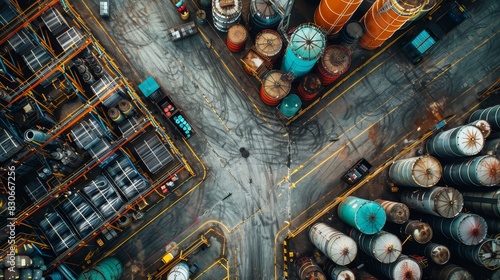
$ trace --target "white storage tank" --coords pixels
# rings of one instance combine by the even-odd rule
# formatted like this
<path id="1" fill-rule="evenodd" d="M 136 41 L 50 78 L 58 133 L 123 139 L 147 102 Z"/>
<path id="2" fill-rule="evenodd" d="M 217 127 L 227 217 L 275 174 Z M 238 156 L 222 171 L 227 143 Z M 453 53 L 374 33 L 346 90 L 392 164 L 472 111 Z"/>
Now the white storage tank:
<path id="1" fill-rule="evenodd" d="M 353 239 L 339 231 L 323 223 L 316 223 L 309 229 L 309 237 L 312 243 L 337 265 L 346 265 L 352 262 L 355 258 L 357 254 L 357 246 Z"/>
<path id="2" fill-rule="evenodd" d="M 188 280 L 190 275 L 189 269 L 189 265 L 188 264 L 184 262 L 180 262 L 180 263 L 173 267 L 168 274 L 167 279 L 168 280 Z"/>
<path id="3" fill-rule="evenodd" d="M 390 180 L 397 186 L 414 187 L 431 187 L 437 184 L 441 178 L 442 172 L 442 167 L 440 163 L 436 158 L 427 155 L 427 156 L 416 157 L 405 159 L 401 159 L 396 161 L 390 166 L 389 173 Z"/>

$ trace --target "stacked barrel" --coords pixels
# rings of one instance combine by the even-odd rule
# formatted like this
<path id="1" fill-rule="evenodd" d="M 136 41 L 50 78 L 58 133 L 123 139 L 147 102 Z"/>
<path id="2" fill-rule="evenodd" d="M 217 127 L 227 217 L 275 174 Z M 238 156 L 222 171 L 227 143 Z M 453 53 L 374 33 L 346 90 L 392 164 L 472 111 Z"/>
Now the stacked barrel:
<path id="1" fill-rule="evenodd" d="M 244 26 L 240 24 L 236 24 L 229 27 L 227 37 L 227 45 L 229 50 L 233 52 L 238 52 L 244 49 L 245 45 L 248 35 L 248 33 Z"/>
<path id="2" fill-rule="evenodd" d="M 343 74 L 348 71 L 351 63 L 351 59 L 349 51 L 345 48 L 341 46 L 337 45 L 331 45 L 326 48 L 321 57 L 316 65 L 316 70 L 321 80 L 323 85 L 328 85 L 332 83 L 336 80 Z"/>

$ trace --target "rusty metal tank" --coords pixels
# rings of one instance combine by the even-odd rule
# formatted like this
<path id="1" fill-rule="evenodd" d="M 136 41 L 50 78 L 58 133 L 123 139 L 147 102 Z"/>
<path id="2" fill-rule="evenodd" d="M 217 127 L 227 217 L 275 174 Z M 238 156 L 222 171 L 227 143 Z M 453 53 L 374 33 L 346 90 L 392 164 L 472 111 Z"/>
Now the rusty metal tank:
<path id="1" fill-rule="evenodd" d="M 408 220 L 407 222 L 401 225 L 387 223 L 384 229 L 389 231 L 397 235 L 404 241 L 409 235 L 411 239 L 420 244 L 425 244 L 429 242 L 432 238 L 433 234 L 433 230 L 430 225 L 424 222 L 416 220 Z"/>
<path id="2" fill-rule="evenodd" d="M 478 244 L 486 238 L 487 230 L 487 225 L 485 220 L 481 216 L 470 213 L 466 214 L 462 213 L 451 219 L 433 216 L 429 216 L 425 219 L 432 226 L 433 230 L 442 236 L 455 241 L 469 246 L 473 246 Z"/>
<path id="3" fill-rule="evenodd" d="M 303 257 L 299 259 L 298 259 L 296 264 L 297 272 L 298 270 L 298 275 L 301 280 L 308 280 L 312 279 L 319 280 L 326 280 L 326 276 L 325 275 L 321 269 L 311 258 L 307 257 Z"/>
<path id="4" fill-rule="evenodd" d="M 398 224 L 402 224 L 406 222 L 409 218 L 410 212 L 409 208 L 403 203 L 385 200 L 380 199 L 376 199 L 375 202 L 379 203 L 384 209 L 386 213 L 388 223 L 389 222 L 390 222 Z"/>
<path id="5" fill-rule="evenodd" d="M 263 80 L 260 92 L 260 96 L 263 102 L 267 105 L 274 106 L 278 105 L 283 98 L 290 92 L 291 88 L 291 81 L 285 73 L 281 71 L 277 70 L 272 70 L 266 74 Z"/>
<path id="6" fill-rule="evenodd" d="M 364 252 L 381 263 L 391 263 L 395 261 L 400 255 L 402 250 L 402 246 L 401 242 L 398 237 L 393 234 L 382 230 L 377 233 L 370 235 L 364 234 L 359 231 L 355 229 L 351 229 L 350 235 L 357 243 L 362 251 Z"/>
<path id="7" fill-rule="evenodd" d="M 447 246 L 441 244 L 433 243 L 432 242 L 424 245 L 418 245 L 414 243 L 410 242 L 405 244 L 403 250 L 406 254 L 411 255 L 425 256 L 426 258 L 439 265 L 443 265 L 447 263 L 450 259 L 451 254 Z"/>
<path id="8" fill-rule="evenodd" d="M 422 277 L 422 270 L 418 263 L 414 259 L 410 258 L 406 255 L 401 254 L 396 261 L 388 264 L 377 262 L 374 258 L 369 258 L 368 262 L 372 268 L 378 271 L 386 277 L 386 279 L 397 280 L 420 280 Z"/>
<path id="9" fill-rule="evenodd" d="M 443 180 L 448 184 L 456 186 L 483 187 L 491 187 L 500 184 L 500 159 L 495 156 L 486 155 L 480 156 L 463 160 L 455 161 L 454 162 L 443 166 Z"/>
<path id="10" fill-rule="evenodd" d="M 469 118 L 469 122 L 472 122 L 478 120 L 486 120 L 490 125 L 492 130 L 497 132 L 500 131 L 500 105 L 496 105 L 485 109 L 480 109 L 473 112 Z"/>
<path id="11" fill-rule="evenodd" d="M 438 266 L 432 269 L 431 275 L 432 279 L 443 280 L 473 280 L 474 278 L 472 274 L 467 270 L 461 267 L 454 264 L 448 264 L 444 266 Z"/>
<path id="12" fill-rule="evenodd" d="M 414 209 L 420 212 L 436 216 L 439 216 L 447 218 L 452 218 L 459 214 L 462 210 L 464 203 L 464 199 L 461 193 L 456 189 L 449 187 L 443 187 L 435 186 L 427 189 L 403 190 L 401 194 L 401 201 L 407 205 L 410 209 Z"/>
<path id="13" fill-rule="evenodd" d="M 442 172 L 442 167 L 439 161 L 434 157 L 426 155 L 426 156 L 408 158 L 395 161 L 389 168 L 389 176 L 391 181 L 397 186 L 412 187 L 431 187 L 438 183 L 441 178 Z"/>
<path id="14" fill-rule="evenodd" d="M 475 213 L 488 216 L 500 218 L 500 189 L 484 192 L 462 192 L 464 200 L 464 204 L 467 209 Z"/>
<path id="15" fill-rule="evenodd" d="M 357 254 L 357 247 L 355 242 L 353 239 L 332 227 L 329 226 L 323 223 L 316 223 L 309 229 L 309 237 L 312 243 L 322 252 L 337 265 L 346 265 L 352 262 L 355 258 Z"/>
<path id="16" fill-rule="evenodd" d="M 358 42 L 361 47 L 370 50 L 375 49 L 380 46 L 411 18 L 420 12 L 427 0 L 377 0 L 362 18 L 361 21 L 365 28 L 365 32 Z"/>
<path id="17" fill-rule="evenodd" d="M 484 240 L 480 243 L 476 245 L 472 246 L 468 246 L 463 244 L 455 244 L 458 246 L 450 246 L 451 250 L 463 259 L 471 262 L 477 265 L 492 268 L 498 268 L 500 265 L 500 238 L 490 239 Z"/>
<path id="18" fill-rule="evenodd" d="M 343 74 L 349 70 L 351 63 L 351 58 L 349 50 L 342 46 L 338 45 L 331 45 L 326 47 L 322 55 L 316 65 L 316 70 L 321 80 L 323 85 L 328 85 L 332 83 L 336 80 Z"/>
<path id="19" fill-rule="evenodd" d="M 428 140 L 426 144 L 426 147 L 430 154 L 442 158 L 451 159 L 468 156 L 472 156 L 478 154 L 484 146 L 484 138 L 480 129 L 473 125 L 465 125 L 441 132 L 435 135 Z"/>

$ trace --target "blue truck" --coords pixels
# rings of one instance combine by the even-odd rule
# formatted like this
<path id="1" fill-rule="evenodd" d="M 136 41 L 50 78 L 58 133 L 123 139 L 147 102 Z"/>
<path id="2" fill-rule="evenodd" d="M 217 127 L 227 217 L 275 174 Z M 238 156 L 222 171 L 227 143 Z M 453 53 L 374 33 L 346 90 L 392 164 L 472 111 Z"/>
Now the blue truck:
<path id="1" fill-rule="evenodd" d="M 439 8 L 429 16 L 430 20 L 423 26 L 425 27 L 416 28 L 418 31 L 410 33 L 406 38 L 408 38 L 402 43 L 401 50 L 414 64 L 418 64 L 422 59 L 425 53 L 441 39 L 447 34 L 463 22 L 470 17 L 465 11 L 465 8 L 460 4 L 456 2 L 452 2 L 451 5 L 443 6 Z"/>

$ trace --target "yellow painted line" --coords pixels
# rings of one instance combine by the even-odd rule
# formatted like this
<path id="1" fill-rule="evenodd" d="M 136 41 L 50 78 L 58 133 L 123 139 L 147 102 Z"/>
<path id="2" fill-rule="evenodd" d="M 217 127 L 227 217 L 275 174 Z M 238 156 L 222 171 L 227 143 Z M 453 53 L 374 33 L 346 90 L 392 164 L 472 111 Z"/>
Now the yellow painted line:
<path id="1" fill-rule="evenodd" d="M 229 232 L 231 233 L 243 224 L 248 220 L 255 216 L 255 215 L 261 211 L 261 208 L 259 208 L 251 214 L 239 223 L 232 228 Z"/>
<path id="2" fill-rule="evenodd" d="M 224 121 L 220 116 L 216 110 L 216 109 L 208 99 L 205 94 L 202 94 L 202 96 L 205 100 L 206 102 L 217 117 L 228 133 L 231 133 L 231 131 L 227 125 L 226 125 Z"/>

